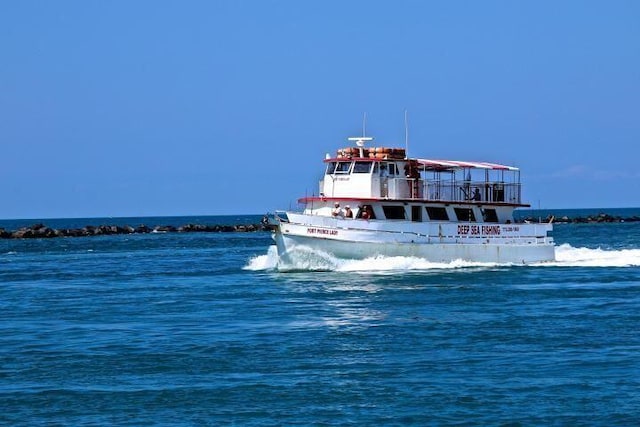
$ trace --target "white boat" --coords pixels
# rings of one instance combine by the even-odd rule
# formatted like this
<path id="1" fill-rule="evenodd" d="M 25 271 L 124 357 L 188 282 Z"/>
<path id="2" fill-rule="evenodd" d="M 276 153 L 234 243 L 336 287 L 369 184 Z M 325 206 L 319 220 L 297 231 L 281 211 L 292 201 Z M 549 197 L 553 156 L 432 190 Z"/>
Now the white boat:
<path id="1" fill-rule="evenodd" d="M 408 158 L 404 148 L 366 147 L 374 138 L 357 137 L 348 139 L 356 145 L 338 150 L 335 156 L 326 154 L 324 176 L 320 182 L 318 195 L 299 199 L 305 208 L 300 211 L 276 212 L 273 237 L 276 243 L 279 265 L 291 263 L 299 251 L 313 251 L 345 259 L 362 259 L 379 256 L 417 257 L 433 262 L 449 262 L 460 260 L 476 262 L 525 264 L 554 260 L 554 243 L 549 234 L 552 230 L 552 223 L 515 223 L 513 215 L 515 209 L 530 206 L 521 202 L 520 169 L 494 163 Z M 346 213 L 348 207 L 353 217 Z"/>

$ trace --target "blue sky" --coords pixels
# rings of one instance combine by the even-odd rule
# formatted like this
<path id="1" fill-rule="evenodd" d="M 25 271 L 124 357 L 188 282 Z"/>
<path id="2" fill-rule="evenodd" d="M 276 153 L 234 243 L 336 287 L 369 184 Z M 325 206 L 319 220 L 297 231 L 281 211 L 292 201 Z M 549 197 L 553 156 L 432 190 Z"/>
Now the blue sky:
<path id="1" fill-rule="evenodd" d="M 367 132 L 383 145 L 404 144 L 404 110 L 408 110 L 411 156 L 504 163 L 522 168 L 524 199 L 536 207 L 640 207 L 640 147 L 640 2 L 634 1 L 274 1 L 26 1 L 0 2 L 0 144 L 3 162 L 0 168 L 0 218 L 249 214 L 294 207 L 297 198 L 317 191 L 324 154 L 347 145 L 346 138 L 360 133 L 363 113 L 367 113 Z"/>

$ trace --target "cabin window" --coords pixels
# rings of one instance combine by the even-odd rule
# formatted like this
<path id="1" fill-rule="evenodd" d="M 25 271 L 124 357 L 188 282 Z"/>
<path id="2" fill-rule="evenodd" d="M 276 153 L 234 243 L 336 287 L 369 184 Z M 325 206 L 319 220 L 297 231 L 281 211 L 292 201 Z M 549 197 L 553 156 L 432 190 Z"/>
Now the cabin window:
<path id="1" fill-rule="evenodd" d="M 356 161 L 354 165 L 353 172 L 354 173 L 368 173 L 370 172 L 372 163 L 370 162 Z"/>
<path id="2" fill-rule="evenodd" d="M 348 174 L 351 167 L 351 162 L 337 162 L 337 165 L 335 169 L 335 174 Z"/>
<path id="3" fill-rule="evenodd" d="M 483 212 L 483 218 L 485 222 L 492 222 L 497 223 L 498 219 L 497 214 L 495 209 L 484 209 Z"/>
<path id="4" fill-rule="evenodd" d="M 458 220 L 459 221 L 470 222 L 474 222 L 476 221 L 473 209 L 469 208 L 454 208 L 455 213 Z"/>
<path id="5" fill-rule="evenodd" d="M 336 168 L 336 162 L 330 162 L 329 164 L 328 162 L 326 173 L 328 175 L 333 174 Z"/>
<path id="6" fill-rule="evenodd" d="M 426 210 L 430 220 L 437 221 L 448 221 L 449 219 L 446 209 L 447 208 L 439 207 L 426 207 Z"/>
<path id="7" fill-rule="evenodd" d="M 386 218 L 389 219 L 402 220 L 406 219 L 405 216 L 405 210 L 403 206 L 395 206 L 383 205 L 382 207 Z"/>
<path id="8" fill-rule="evenodd" d="M 421 222 L 422 220 L 422 210 L 420 206 L 413 205 L 411 208 L 412 221 L 417 222 Z"/>

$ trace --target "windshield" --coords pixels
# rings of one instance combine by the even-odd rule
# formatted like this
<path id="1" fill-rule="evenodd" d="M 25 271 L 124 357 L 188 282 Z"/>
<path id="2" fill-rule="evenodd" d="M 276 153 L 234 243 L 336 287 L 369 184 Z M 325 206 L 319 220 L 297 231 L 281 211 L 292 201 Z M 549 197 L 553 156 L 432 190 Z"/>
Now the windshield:
<path id="1" fill-rule="evenodd" d="M 337 162 L 337 164 L 334 173 L 339 174 L 348 174 L 351 166 L 351 162 Z"/>
<path id="2" fill-rule="evenodd" d="M 354 165 L 353 172 L 354 173 L 369 173 L 371 169 L 372 162 L 370 162 L 356 161 Z"/>

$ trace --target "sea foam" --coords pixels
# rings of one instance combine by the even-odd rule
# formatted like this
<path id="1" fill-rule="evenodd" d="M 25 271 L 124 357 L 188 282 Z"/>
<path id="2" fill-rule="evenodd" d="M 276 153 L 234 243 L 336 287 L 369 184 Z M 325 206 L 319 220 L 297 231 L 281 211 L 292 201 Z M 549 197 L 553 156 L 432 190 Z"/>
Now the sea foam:
<path id="1" fill-rule="evenodd" d="M 289 255 L 288 261 L 279 263 L 276 246 L 270 246 L 266 255 L 256 256 L 250 259 L 244 269 L 254 271 L 270 270 L 275 271 L 327 271 L 350 272 L 373 272 L 380 273 L 402 271 L 441 270 L 453 270 L 473 268 L 490 268 L 500 266 L 521 266 L 521 264 L 514 264 L 486 263 L 457 260 L 449 262 L 431 262 L 421 258 L 413 257 L 394 257 L 376 256 L 360 260 L 350 259 L 340 259 L 324 252 L 301 246 L 297 247 Z M 581 247 L 575 248 L 568 244 L 562 244 L 555 248 L 555 261 L 536 263 L 528 266 L 545 267 L 629 267 L 640 266 L 640 249 L 624 249 L 614 250 L 594 249 Z"/>
<path id="2" fill-rule="evenodd" d="M 537 265 L 565 266 L 570 267 L 629 267 L 640 266 L 640 249 L 629 249 L 607 250 L 599 248 L 594 249 L 582 247 L 575 248 L 568 244 L 563 244 L 555 247 L 555 252 L 556 262 L 542 263 Z"/>
<path id="3" fill-rule="evenodd" d="M 266 255 L 259 255 L 251 258 L 247 264 L 247 265 L 242 268 L 246 270 L 256 271 L 276 269 L 278 261 L 277 250 L 276 246 L 274 245 L 269 247 Z"/>

